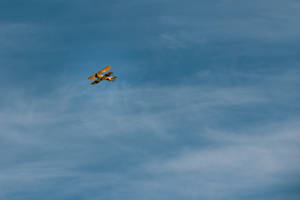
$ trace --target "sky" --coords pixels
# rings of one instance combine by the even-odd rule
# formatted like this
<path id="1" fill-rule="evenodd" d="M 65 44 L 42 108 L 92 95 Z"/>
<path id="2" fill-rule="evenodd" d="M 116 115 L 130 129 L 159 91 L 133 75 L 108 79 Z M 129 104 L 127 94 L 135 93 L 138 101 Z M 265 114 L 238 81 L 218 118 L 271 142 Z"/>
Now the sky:
<path id="1" fill-rule="evenodd" d="M 254 0 L 250 1 L 232 0 L 134 0 L 127 1 L 115 0 L 26 0 L 0 0 L 0 119 L 0 199 L 19 200 L 150 200 L 181 199 L 198 200 L 296 200 L 300 199 L 300 66 L 300 30 L 299 26 L 300 4 L 299 0 Z M 103 82 L 97 85 L 90 85 L 89 76 L 107 65 L 112 66 L 112 71 L 119 77 L 113 83 Z"/>

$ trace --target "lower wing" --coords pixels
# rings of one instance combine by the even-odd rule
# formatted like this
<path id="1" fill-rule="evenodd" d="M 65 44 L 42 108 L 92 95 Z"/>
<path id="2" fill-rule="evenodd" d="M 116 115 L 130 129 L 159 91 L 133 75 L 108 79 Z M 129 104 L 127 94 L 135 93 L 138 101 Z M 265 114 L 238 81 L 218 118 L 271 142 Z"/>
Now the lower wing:
<path id="1" fill-rule="evenodd" d="M 97 84 L 103 80 L 104 79 L 98 79 L 92 82 L 91 81 L 91 85 Z"/>

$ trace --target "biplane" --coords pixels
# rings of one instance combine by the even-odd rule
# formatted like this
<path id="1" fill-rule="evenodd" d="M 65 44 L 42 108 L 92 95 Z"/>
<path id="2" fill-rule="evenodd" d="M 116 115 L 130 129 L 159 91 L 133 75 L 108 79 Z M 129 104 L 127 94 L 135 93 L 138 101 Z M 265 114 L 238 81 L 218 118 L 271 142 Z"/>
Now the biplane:
<path id="1" fill-rule="evenodd" d="M 88 80 L 92 80 L 96 78 L 98 78 L 94 81 L 90 83 L 93 85 L 96 84 L 104 80 L 106 80 L 110 82 L 116 79 L 118 77 L 116 76 L 110 76 L 114 73 L 111 71 L 110 71 L 106 73 L 105 72 L 109 70 L 112 67 L 108 66 L 104 68 L 98 72 L 89 77 Z M 104 72 L 106 74 L 103 74 Z"/>

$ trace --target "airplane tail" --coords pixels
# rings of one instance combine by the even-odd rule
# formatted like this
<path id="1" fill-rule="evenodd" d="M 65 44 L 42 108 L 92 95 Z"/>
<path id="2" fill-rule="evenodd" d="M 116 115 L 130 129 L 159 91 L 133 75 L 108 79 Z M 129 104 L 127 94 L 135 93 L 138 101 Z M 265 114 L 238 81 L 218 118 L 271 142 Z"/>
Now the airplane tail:
<path id="1" fill-rule="evenodd" d="M 114 72 L 110 71 L 105 74 L 102 76 L 108 77 L 112 75 L 113 73 Z"/>
<path id="2" fill-rule="evenodd" d="M 117 77 L 118 76 L 113 76 L 115 77 L 108 77 L 106 80 L 110 82 L 114 81 Z"/>

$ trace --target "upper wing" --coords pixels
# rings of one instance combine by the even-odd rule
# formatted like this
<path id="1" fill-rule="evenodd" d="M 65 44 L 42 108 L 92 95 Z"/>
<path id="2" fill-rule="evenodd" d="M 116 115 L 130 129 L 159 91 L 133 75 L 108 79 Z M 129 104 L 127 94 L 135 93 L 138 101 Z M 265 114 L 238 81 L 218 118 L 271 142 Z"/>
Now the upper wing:
<path id="1" fill-rule="evenodd" d="M 110 69 L 111 69 L 111 66 L 108 66 L 104 68 L 98 72 L 89 77 L 88 80 L 91 80 L 96 78 L 97 76 L 97 78 L 100 77 L 100 74 L 105 72 Z"/>
<path id="2" fill-rule="evenodd" d="M 111 69 L 111 66 L 108 66 L 98 72 L 97 74 L 100 74 L 105 72 L 110 69 Z"/>

